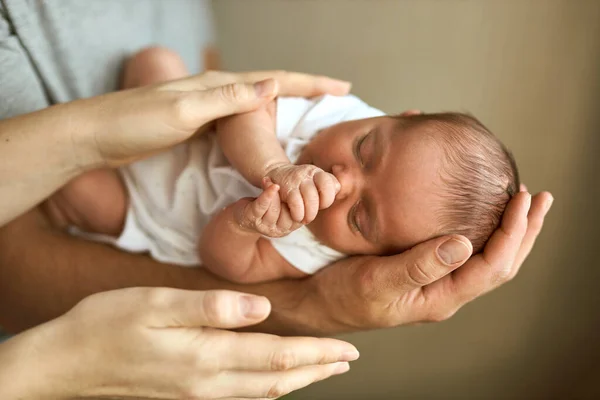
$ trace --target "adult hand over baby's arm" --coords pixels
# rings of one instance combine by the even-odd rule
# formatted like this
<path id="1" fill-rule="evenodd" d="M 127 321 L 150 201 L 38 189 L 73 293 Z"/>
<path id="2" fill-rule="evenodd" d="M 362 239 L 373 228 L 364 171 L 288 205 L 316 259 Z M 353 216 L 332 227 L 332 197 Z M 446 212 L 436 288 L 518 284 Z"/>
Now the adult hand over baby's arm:
<path id="1" fill-rule="evenodd" d="M 209 72 L 175 81 L 117 92 L 62 104 L 32 113 L 0 121 L 0 226 L 33 207 L 71 179 L 87 170 L 108 166 L 118 166 L 172 146 L 184 141 L 216 119 L 228 115 L 254 110 L 272 100 L 276 95 L 313 96 L 325 93 L 344 95 L 349 91 L 349 83 L 328 78 L 281 71 L 266 71 L 240 74 L 217 72 Z"/>
<path id="2" fill-rule="evenodd" d="M 259 328 L 289 334 L 297 332 L 320 335 L 396 326 L 420 322 L 445 320 L 467 303 L 513 278 L 531 250 L 552 202 L 552 196 L 545 191 L 531 198 L 528 192 L 521 192 L 510 201 L 500 227 L 496 230 L 482 253 L 474 256 L 465 263 L 471 252 L 471 247 L 467 239 L 461 236 L 448 236 L 437 238 L 421 244 L 401 254 L 388 257 L 355 257 L 340 261 L 302 282 L 283 282 L 279 288 L 274 286 L 254 287 L 251 291 L 264 294 L 271 298 L 273 306 L 272 318 Z"/>

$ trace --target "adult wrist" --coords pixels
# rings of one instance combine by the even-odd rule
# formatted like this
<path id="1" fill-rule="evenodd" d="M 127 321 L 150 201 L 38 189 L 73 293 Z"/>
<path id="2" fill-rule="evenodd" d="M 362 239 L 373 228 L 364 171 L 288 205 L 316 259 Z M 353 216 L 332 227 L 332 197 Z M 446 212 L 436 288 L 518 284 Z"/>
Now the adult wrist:
<path id="1" fill-rule="evenodd" d="M 34 400 L 40 399 L 59 400 L 75 398 L 75 394 L 69 392 L 67 385 L 70 380 L 65 372 L 70 368 L 63 358 L 65 349 L 60 340 L 56 341 L 55 328 L 56 322 L 52 321 L 24 332 L 10 339 L 0 345 L 0 398 L 5 399 Z"/>
<path id="2" fill-rule="evenodd" d="M 103 117 L 101 111 L 102 107 L 98 107 L 95 103 L 99 100 L 97 99 L 86 99 L 78 100 L 62 105 L 65 109 L 65 114 L 70 115 L 70 120 L 76 120 L 71 123 L 66 131 L 71 145 L 75 167 L 79 173 L 107 166 L 107 162 L 102 155 L 102 153 L 98 146 L 96 135 L 105 130 L 102 120 L 106 120 L 108 117 Z"/>

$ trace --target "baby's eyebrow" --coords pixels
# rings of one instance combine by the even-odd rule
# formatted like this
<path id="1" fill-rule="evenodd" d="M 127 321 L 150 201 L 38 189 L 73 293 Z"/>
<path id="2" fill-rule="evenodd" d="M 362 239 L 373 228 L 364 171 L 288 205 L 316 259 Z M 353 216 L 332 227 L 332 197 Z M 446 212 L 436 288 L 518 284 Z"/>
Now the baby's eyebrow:
<path id="1" fill-rule="evenodd" d="M 380 218 L 377 218 L 377 209 L 375 203 L 372 199 L 368 198 L 365 203 L 367 212 L 368 224 L 369 225 L 367 239 L 374 244 L 380 244 L 380 232 L 381 230 L 379 224 Z M 380 165 L 387 154 L 384 154 L 386 147 L 385 145 L 387 141 L 381 126 L 378 125 L 375 130 L 374 135 L 374 144 L 375 150 L 374 155 L 375 159 L 374 162 L 375 170 L 378 170 Z"/>
<path id="2" fill-rule="evenodd" d="M 368 224 L 368 228 L 366 236 L 369 241 L 375 244 L 379 244 L 379 234 L 380 230 L 378 225 L 377 211 L 374 203 L 371 199 L 365 198 L 365 207 L 367 216 Z"/>

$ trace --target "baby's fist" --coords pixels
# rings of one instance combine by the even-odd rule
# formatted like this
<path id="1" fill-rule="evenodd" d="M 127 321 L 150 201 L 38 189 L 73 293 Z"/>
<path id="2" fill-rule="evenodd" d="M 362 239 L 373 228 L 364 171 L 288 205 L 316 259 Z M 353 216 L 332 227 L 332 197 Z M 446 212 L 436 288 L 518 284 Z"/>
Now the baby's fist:
<path id="1" fill-rule="evenodd" d="M 265 190 L 255 200 L 245 199 L 239 200 L 236 204 L 235 217 L 238 224 L 242 229 L 259 233 L 266 236 L 275 238 L 285 236 L 302 226 L 302 224 L 294 221 L 287 206 L 281 202 L 279 195 L 279 186 L 269 182 L 264 183 Z"/>
<path id="2" fill-rule="evenodd" d="M 285 164 L 271 169 L 267 174 L 266 178 L 281 187 L 280 196 L 282 201 L 287 203 L 292 217 L 294 221 L 307 224 L 313 221 L 317 214 L 319 209 L 330 207 L 340 189 L 340 184 L 334 176 L 313 165 L 308 164 L 302 165 Z"/>

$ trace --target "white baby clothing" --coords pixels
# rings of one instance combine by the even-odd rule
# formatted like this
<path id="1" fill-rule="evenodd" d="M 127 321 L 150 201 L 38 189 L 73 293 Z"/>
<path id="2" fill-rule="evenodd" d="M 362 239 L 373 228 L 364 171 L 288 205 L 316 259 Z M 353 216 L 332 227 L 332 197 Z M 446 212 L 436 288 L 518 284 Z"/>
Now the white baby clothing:
<path id="1" fill-rule="evenodd" d="M 210 219 L 228 205 L 244 197 L 257 197 L 262 190 L 248 183 L 230 164 L 219 147 L 214 133 L 208 133 L 147 159 L 136 162 L 120 170 L 124 178 L 130 199 L 124 230 L 114 244 L 122 249 L 134 252 L 150 252 L 151 256 L 160 261 L 186 266 L 196 266 L 202 264 L 198 252 L 198 246 L 202 232 Z M 278 98 L 277 103 L 276 136 L 292 163 L 296 161 L 302 149 L 318 131 L 341 122 L 384 115 L 381 111 L 373 108 L 354 96 L 335 97 L 326 95 L 314 100 L 299 98 Z M 311 274 L 345 255 L 319 243 L 307 227 L 303 227 L 282 238 L 268 238 L 276 250 L 295 267 L 306 273 Z"/>

